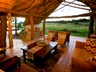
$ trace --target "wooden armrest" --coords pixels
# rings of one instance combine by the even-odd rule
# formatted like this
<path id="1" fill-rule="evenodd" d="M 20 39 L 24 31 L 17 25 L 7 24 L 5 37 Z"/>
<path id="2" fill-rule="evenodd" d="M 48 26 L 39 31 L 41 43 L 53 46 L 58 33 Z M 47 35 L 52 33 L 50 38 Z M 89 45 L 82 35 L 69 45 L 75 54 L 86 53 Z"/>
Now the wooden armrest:
<path id="1" fill-rule="evenodd" d="M 75 48 L 84 48 L 84 45 L 87 43 L 83 42 L 77 41 L 76 42 Z"/>

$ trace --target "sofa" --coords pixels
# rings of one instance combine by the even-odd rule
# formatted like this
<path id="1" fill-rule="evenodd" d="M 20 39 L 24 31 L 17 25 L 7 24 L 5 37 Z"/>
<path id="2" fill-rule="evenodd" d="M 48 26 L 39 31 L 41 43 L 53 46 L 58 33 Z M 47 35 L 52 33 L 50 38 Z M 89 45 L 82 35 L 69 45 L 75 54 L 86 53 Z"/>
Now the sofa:
<path id="1" fill-rule="evenodd" d="M 96 55 L 91 52 L 90 51 L 92 49 L 88 48 L 91 49 L 89 51 L 84 47 L 86 46 L 86 42 L 84 42 L 76 41 L 76 44 L 72 55 L 71 66 L 71 72 L 96 72 Z M 96 43 L 95 42 L 95 44 L 96 44 Z M 94 52 L 95 52 L 95 51 L 94 50 Z"/>

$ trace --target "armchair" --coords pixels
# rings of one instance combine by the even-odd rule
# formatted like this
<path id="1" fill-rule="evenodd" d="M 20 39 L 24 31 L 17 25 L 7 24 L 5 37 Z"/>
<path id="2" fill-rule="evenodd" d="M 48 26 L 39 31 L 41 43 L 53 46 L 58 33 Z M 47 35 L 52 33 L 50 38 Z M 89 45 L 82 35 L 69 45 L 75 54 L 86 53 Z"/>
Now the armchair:
<path id="1" fill-rule="evenodd" d="M 58 44 L 62 46 L 65 45 L 67 36 L 67 33 L 62 31 L 63 32 L 58 32 L 58 37 L 56 41 L 58 42 Z"/>
<path id="2" fill-rule="evenodd" d="M 58 33 L 54 30 L 50 30 L 48 33 L 48 35 L 46 39 L 46 40 L 50 41 L 54 41 L 56 33 Z"/>

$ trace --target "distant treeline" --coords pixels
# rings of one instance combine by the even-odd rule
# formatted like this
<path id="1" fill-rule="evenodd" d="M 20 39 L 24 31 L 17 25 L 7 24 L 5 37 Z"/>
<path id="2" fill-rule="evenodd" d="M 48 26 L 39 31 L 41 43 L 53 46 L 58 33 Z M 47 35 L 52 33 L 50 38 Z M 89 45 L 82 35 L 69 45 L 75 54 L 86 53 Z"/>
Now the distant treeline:
<path id="1" fill-rule="evenodd" d="M 77 24 L 83 22 L 87 22 L 88 24 L 89 20 L 90 19 L 79 19 L 77 20 L 73 20 L 63 21 L 65 20 L 57 21 L 46 21 L 46 23 L 60 23 L 64 24 L 69 23 L 73 23 Z"/>

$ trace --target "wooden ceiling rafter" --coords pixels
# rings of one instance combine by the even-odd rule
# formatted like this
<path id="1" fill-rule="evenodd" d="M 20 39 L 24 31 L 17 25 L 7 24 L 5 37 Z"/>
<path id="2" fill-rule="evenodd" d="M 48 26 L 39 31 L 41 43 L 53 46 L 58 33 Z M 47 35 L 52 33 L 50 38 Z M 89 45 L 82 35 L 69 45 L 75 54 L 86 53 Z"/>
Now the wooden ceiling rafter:
<path id="1" fill-rule="evenodd" d="M 7 12 L 8 13 L 8 12 L 11 12 L 13 17 L 26 17 L 27 16 L 33 15 L 29 13 L 21 13 L 22 12 L 12 11 L 8 9 L 4 9 L 4 8 L 2 8 L 3 10 L 2 11 L 0 10 L 2 12 L 6 13 Z M 37 15 L 34 15 L 35 17 L 41 17 Z M 43 15 L 42 17 L 44 17 Z M 1 7 L 0 7 L 1 8 Z"/>
<path id="2" fill-rule="evenodd" d="M 33 6 L 31 3 L 31 6 L 27 9 L 23 12 L 26 13 L 27 13 Z M 33 4 L 34 0 L 32 0 L 32 2 Z"/>
<path id="3" fill-rule="evenodd" d="M 7 8 L 0 7 L 0 12 L 7 12 L 7 13 L 11 10 L 9 9 L 5 9 Z"/>
<path id="4" fill-rule="evenodd" d="M 4 5 L 14 6 L 6 3 L 0 2 L 0 4 L 6 4 Z"/>
<path id="5" fill-rule="evenodd" d="M 43 7 L 45 7 L 44 10 L 46 8 L 47 9 L 48 6 L 49 8 L 51 4 L 52 5 L 55 1 L 56 0 L 53 1 L 47 5 Z M 39 15 L 42 16 L 43 16 L 51 10 L 46 10 L 47 11 Z M 53 8 L 54 10 L 54 7 Z"/>
<path id="6" fill-rule="evenodd" d="M 48 17 L 49 20 L 51 18 L 51 19 L 54 18 L 52 19 L 57 18 L 68 18 L 79 17 L 92 16 L 96 16 L 96 13 L 91 13 L 93 12 L 89 13 L 82 14 L 69 16 L 64 16 L 56 17 L 58 16 L 53 17 Z"/>
<path id="7" fill-rule="evenodd" d="M 86 10 L 90 10 L 90 9 L 79 7 L 74 6 L 70 5 L 66 5 L 74 8 L 76 8 Z M 67 4 L 63 4 L 61 5 L 65 5 Z"/>
<path id="8" fill-rule="evenodd" d="M 56 1 L 54 0 L 52 2 L 46 5 L 43 4 L 44 10 L 48 8 L 46 7 L 48 7 Z M 48 12 L 50 12 L 48 10 L 46 11 L 45 12 L 40 15 L 43 16 Z M 45 0 L 43 0 L 43 1 L 44 1 Z"/>
<path id="9" fill-rule="evenodd" d="M 44 16 L 46 16 L 46 12 L 45 1 L 43 0 L 43 4 L 44 12 Z"/>
<path id="10" fill-rule="evenodd" d="M 24 17 L 28 16 L 32 16 L 31 15 L 35 17 L 43 18 L 45 16 L 40 16 L 33 14 L 27 13 L 23 13 L 15 11 L 11 11 L 11 14 L 12 12 L 13 16 L 17 16 L 15 15 Z"/>
<path id="11" fill-rule="evenodd" d="M 25 2 L 20 2 L 19 4 L 18 1 L 15 3 L 18 3 L 17 5 L 15 4 L 17 6 L 13 7 L 15 10 L 16 11 L 20 11 L 25 10 L 29 7 L 31 7 L 31 5 L 33 2 L 33 0 L 31 0 L 31 2 L 28 1 L 27 3 Z M 27 5 L 24 5 L 25 4 Z"/>
<path id="12" fill-rule="evenodd" d="M 69 3 L 64 6 L 63 6 L 58 9 L 53 12 L 55 12 L 63 8 L 72 3 L 76 1 L 77 0 L 75 0 Z"/>
<path id="13" fill-rule="evenodd" d="M 84 5 L 71 2 L 67 1 L 64 2 L 66 3 L 70 3 L 78 6 L 89 7 L 86 5 Z"/>
<path id="14" fill-rule="evenodd" d="M 79 1 L 85 4 L 89 7 L 90 7 L 91 10 L 96 10 L 96 0 L 76 0 Z"/>

